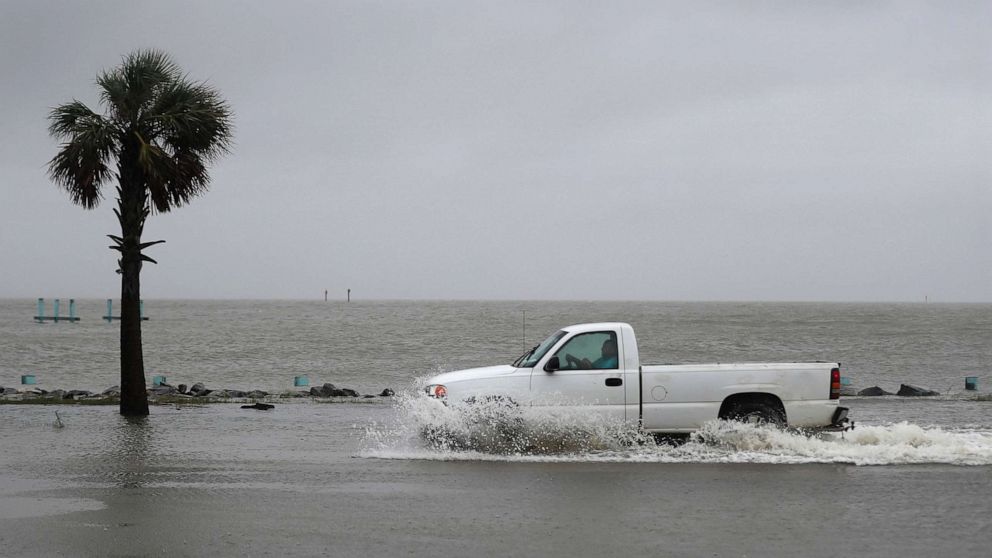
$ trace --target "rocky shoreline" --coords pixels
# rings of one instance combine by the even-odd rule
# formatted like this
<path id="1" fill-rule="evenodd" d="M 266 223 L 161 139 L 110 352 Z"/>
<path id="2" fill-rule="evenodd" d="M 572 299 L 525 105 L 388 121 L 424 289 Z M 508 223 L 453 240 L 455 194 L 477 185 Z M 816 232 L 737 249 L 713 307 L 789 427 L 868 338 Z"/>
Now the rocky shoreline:
<path id="1" fill-rule="evenodd" d="M 888 396 L 895 395 L 903 397 L 924 397 L 937 396 L 941 395 L 939 392 L 907 384 L 900 384 L 899 390 L 895 393 L 889 392 L 878 386 L 863 389 L 859 391 L 846 393 L 842 388 L 841 396 L 858 396 L 865 397 Z"/>
<path id="2" fill-rule="evenodd" d="M 257 389 L 248 391 L 227 388 L 209 389 L 202 383 L 196 383 L 188 387 L 184 383 L 174 386 L 163 383 L 147 389 L 149 402 L 154 404 L 163 400 L 171 403 L 183 400 L 206 402 L 240 402 L 246 400 L 277 399 L 300 399 L 304 398 L 321 399 L 343 398 L 358 399 L 368 399 L 392 397 L 396 393 L 390 388 L 386 388 L 377 394 L 361 394 L 356 390 L 348 388 L 339 388 L 333 384 L 326 383 L 319 387 L 312 387 L 307 390 L 291 390 L 275 393 Z M 38 388 L 21 389 L 0 387 L 0 401 L 45 402 L 64 401 L 93 402 L 120 399 L 120 386 L 113 386 L 101 392 L 93 392 L 86 390 L 46 390 Z"/>
<path id="3" fill-rule="evenodd" d="M 290 390 L 279 392 L 270 392 L 256 389 L 248 391 L 227 388 L 209 389 L 202 383 L 196 383 L 188 387 L 184 383 L 174 386 L 163 383 L 147 389 L 150 403 L 155 403 L 162 399 L 172 402 L 179 400 L 188 399 L 192 401 L 215 402 L 269 399 L 299 399 L 303 398 L 324 399 L 340 398 L 367 399 L 390 397 L 396 393 L 390 388 L 386 388 L 377 394 L 361 394 L 356 390 L 348 388 L 340 388 L 331 383 L 326 383 L 319 387 L 312 387 L 307 390 Z M 85 390 L 46 390 L 37 388 L 21 389 L 0 387 L 0 402 L 7 401 L 29 402 L 35 400 L 39 403 L 51 402 L 56 400 L 67 401 L 101 401 L 120 398 L 120 386 L 114 386 L 98 393 Z M 841 392 L 842 396 L 876 397 L 880 396 L 921 397 L 940 396 L 939 392 L 906 384 L 901 384 L 898 391 L 893 393 L 876 386 L 859 390 L 845 386 Z"/>

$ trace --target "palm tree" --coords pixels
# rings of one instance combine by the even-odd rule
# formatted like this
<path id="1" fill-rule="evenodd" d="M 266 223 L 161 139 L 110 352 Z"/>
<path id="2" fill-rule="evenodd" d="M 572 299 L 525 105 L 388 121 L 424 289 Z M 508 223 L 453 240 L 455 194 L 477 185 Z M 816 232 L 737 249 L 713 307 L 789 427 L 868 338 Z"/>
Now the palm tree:
<path id="1" fill-rule="evenodd" d="M 125 56 L 120 66 L 100 74 L 97 79 L 104 114 L 96 114 L 78 99 L 54 108 L 49 115 L 49 134 L 63 142 L 48 168 L 51 179 L 68 193 L 73 203 L 88 209 L 94 209 L 102 199 L 102 186 L 117 178 L 117 206 L 114 211 L 121 226 L 120 236 L 108 235 L 115 244 L 109 247 L 120 252 L 117 271 L 121 276 L 121 390 L 120 411 L 121 415 L 148 415 L 148 408 L 143 361 L 139 310 L 141 269 L 144 261 L 158 263 L 142 253 L 145 248 L 165 241 L 142 242 L 141 237 L 146 218 L 153 212 L 164 213 L 188 203 L 194 197 L 206 191 L 209 181 L 206 165 L 229 149 L 232 130 L 232 112 L 217 91 L 204 83 L 191 81 L 165 53 L 153 50 L 141 50 Z"/>

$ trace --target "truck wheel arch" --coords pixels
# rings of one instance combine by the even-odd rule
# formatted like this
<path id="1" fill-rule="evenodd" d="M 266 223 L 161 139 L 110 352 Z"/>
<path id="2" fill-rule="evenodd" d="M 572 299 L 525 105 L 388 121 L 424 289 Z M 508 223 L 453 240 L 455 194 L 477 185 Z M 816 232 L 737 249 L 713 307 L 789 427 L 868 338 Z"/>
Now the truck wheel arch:
<path id="1" fill-rule="evenodd" d="M 771 416 L 765 419 L 774 422 L 780 422 L 783 426 L 787 424 L 787 414 L 782 400 L 774 394 L 763 392 L 748 392 L 733 394 L 724 399 L 718 413 L 718 418 L 724 420 L 732 420 L 738 417 L 741 409 L 760 409 L 771 415 L 778 415 L 777 417 Z"/>

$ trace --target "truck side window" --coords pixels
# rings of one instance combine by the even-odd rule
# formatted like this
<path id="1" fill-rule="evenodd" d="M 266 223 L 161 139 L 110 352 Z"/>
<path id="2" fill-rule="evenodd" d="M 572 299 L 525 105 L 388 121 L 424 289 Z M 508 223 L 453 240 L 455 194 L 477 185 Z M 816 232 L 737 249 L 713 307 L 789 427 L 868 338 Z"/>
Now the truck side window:
<path id="1" fill-rule="evenodd" d="M 592 332 L 577 335 L 571 339 L 560 349 L 555 353 L 559 358 L 561 369 L 618 369 L 617 337 L 615 332 Z"/>

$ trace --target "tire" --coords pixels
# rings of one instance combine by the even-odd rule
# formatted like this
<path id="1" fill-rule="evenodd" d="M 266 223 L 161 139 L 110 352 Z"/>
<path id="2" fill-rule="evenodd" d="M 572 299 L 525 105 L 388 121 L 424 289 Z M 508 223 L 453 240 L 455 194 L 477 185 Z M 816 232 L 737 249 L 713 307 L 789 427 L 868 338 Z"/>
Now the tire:
<path id="1" fill-rule="evenodd" d="M 469 434 L 468 443 L 470 447 L 484 452 L 501 454 L 519 452 L 524 428 L 524 422 L 518 404 L 509 397 L 494 395 L 467 400 L 467 418 L 471 425 Z"/>
<path id="2" fill-rule="evenodd" d="M 467 450 L 471 449 L 491 453 L 512 453 L 517 451 L 524 428 L 524 424 L 518 404 L 508 397 L 502 396 L 483 396 L 468 398 L 457 408 L 463 419 L 462 428 L 456 425 L 455 430 L 450 430 L 447 426 L 430 424 L 421 428 L 420 433 L 421 438 L 428 447 L 437 450 Z"/>
<path id="3" fill-rule="evenodd" d="M 729 413 L 727 418 L 730 420 L 761 426 L 762 425 L 770 425 L 782 428 L 786 426 L 786 418 L 783 411 L 776 406 L 760 401 L 745 401 L 734 404 Z"/>
<path id="4" fill-rule="evenodd" d="M 465 446 L 465 442 L 458 436 L 443 426 L 433 425 L 427 425 L 420 430 L 421 438 L 428 447 L 435 450 L 445 450 L 460 449 Z"/>

